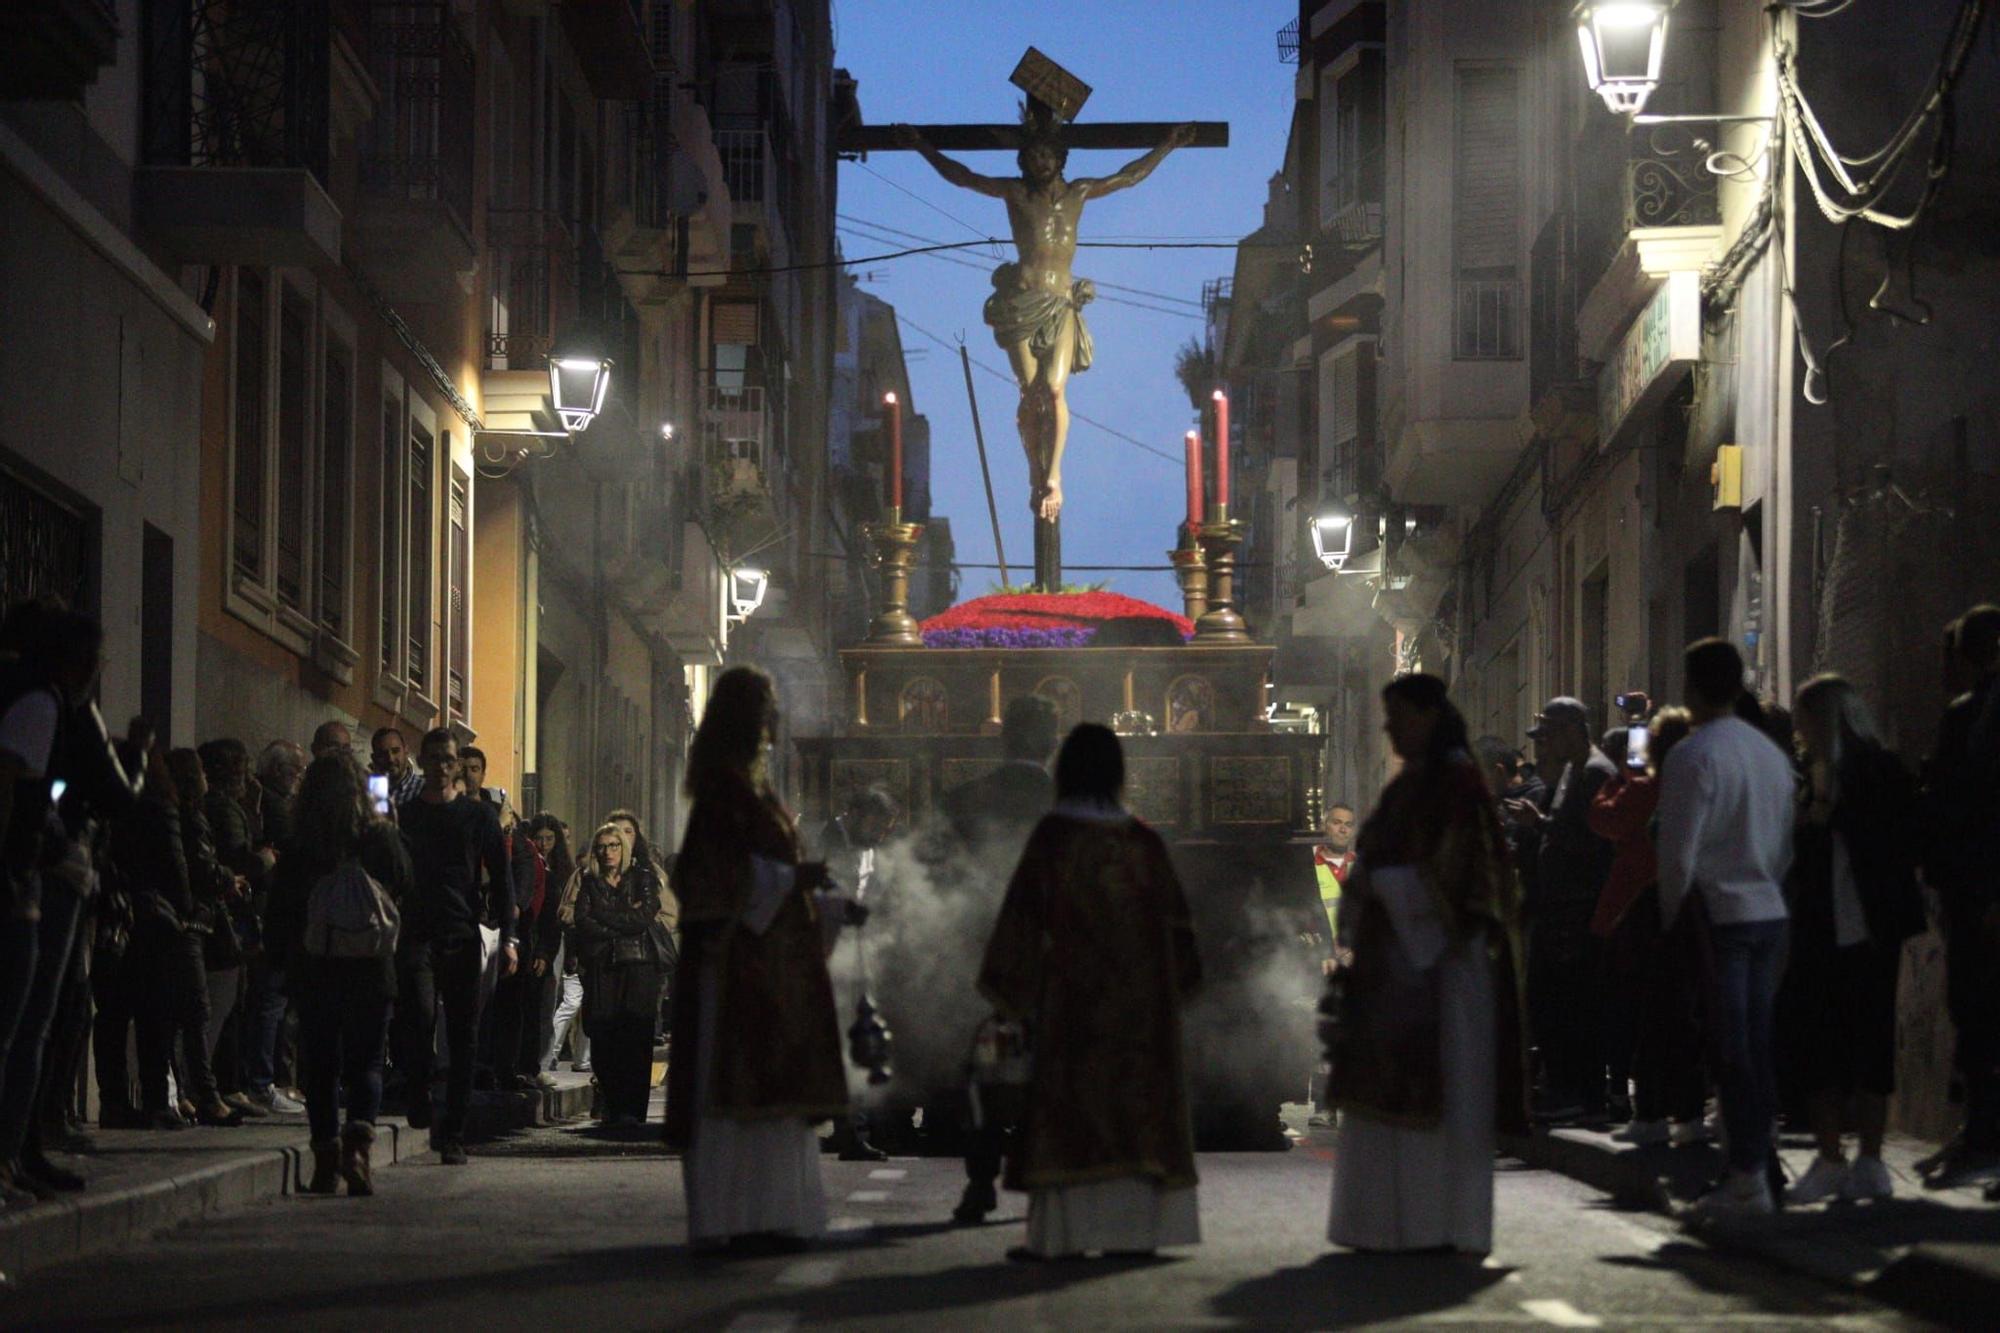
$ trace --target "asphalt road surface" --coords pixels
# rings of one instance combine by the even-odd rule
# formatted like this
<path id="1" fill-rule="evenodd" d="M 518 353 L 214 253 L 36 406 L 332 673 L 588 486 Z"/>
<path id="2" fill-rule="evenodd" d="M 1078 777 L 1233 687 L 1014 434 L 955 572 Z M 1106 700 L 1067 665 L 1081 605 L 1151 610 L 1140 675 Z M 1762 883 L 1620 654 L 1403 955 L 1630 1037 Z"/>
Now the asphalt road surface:
<path id="1" fill-rule="evenodd" d="M 900 1158 L 880 1166 L 824 1161 L 836 1234 L 806 1256 L 732 1261 L 688 1255 L 678 1165 L 649 1142 L 613 1143 L 582 1128 L 552 1128 L 486 1146 L 465 1169 L 412 1163 L 380 1171 L 375 1199 L 291 1197 L 179 1231 L 138 1248 L 34 1275 L 0 1297 L 0 1328 L 254 1328 L 286 1333 L 325 1328 L 457 1330 L 784 1329 L 809 1326 L 953 1329 L 1461 1327 L 1465 1328 L 1920 1328 L 1902 1315 L 1756 1265 L 1715 1255 L 1654 1218 L 1617 1212 L 1570 1180 L 1503 1164 L 1498 1181 L 1497 1253 L 1486 1264 L 1435 1256 L 1367 1256 L 1332 1252 L 1324 1239 L 1330 1156 L 1318 1142 L 1282 1154 L 1207 1155 L 1201 1161 L 1202 1246 L 1152 1263 L 1081 1262 L 1021 1267 L 1003 1256 L 1020 1239 L 1024 1199 L 1006 1195 L 998 1219 L 983 1228 L 953 1228 L 947 1221 L 963 1177 L 953 1160 Z"/>

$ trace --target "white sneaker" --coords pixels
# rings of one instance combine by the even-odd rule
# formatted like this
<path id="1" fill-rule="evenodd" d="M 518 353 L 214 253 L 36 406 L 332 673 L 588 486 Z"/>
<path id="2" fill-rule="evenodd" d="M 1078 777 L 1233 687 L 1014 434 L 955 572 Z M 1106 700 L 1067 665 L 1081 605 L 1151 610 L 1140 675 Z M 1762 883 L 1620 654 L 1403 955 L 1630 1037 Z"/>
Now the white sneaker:
<path id="1" fill-rule="evenodd" d="M 1889 1200 L 1894 1194 L 1893 1179 L 1881 1157 L 1861 1155 L 1856 1158 L 1841 1189 L 1841 1198 L 1854 1202 Z"/>
<path id="2" fill-rule="evenodd" d="M 1713 1137 L 1710 1127 L 1706 1121 L 1698 1119 L 1672 1123 L 1670 1142 L 1672 1146 L 1677 1148 L 1693 1146 L 1711 1141 Z"/>
<path id="3" fill-rule="evenodd" d="M 1763 1172 L 1739 1172 L 1732 1169 L 1722 1183 L 1684 1210 L 1682 1217 L 1693 1224 L 1737 1217 L 1769 1216 L 1775 1212 L 1775 1206 Z"/>
<path id="4" fill-rule="evenodd" d="M 1847 1197 L 1850 1173 L 1849 1165 L 1844 1159 L 1834 1160 L 1816 1154 L 1813 1162 L 1802 1176 L 1792 1183 L 1786 1192 L 1788 1205 L 1803 1206 L 1818 1203 L 1837 1196 Z"/>
<path id="5" fill-rule="evenodd" d="M 1673 1132 L 1665 1119 L 1645 1120 L 1634 1119 L 1627 1125 L 1610 1136 L 1616 1141 L 1641 1146 L 1651 1146 L 1668 1142 Z"/>

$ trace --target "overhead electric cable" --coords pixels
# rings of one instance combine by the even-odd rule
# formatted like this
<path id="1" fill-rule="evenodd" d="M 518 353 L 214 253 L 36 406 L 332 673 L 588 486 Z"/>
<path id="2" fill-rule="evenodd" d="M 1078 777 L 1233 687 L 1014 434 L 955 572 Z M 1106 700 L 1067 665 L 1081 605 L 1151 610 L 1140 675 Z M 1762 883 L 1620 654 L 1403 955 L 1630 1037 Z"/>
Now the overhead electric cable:
<path id="1" fill-rule="evenodd" d="M 1183 460 L 1146 442 L 1076 411 L 1072 407 L 1070 417 L 1179 467 Z M 912 321 L 898 310 L 897 319 L 918 334 L 948 350 L 956 351 L 957 344 L 948 342 L 938 335 Z M 1013 375 L 976 358 L 972 358 L 973 365 L 989 375 L 1003 380 L 1011 386 L 1019 388 Z"/>
<path id="2" fill-rule="evenodd" d="M 883 224 L 845 214 L 836 214 L 837 219 L 851 225 L 869 228 L 895 240 L 922 243 L 936 243 L 937 238 L 920 235 Z M 1187 305 L 1200 309 L 1202 304 L 1199 300 L 1174 296 L 1166 293 L 1126 286 L 1097 279 L 1091 280 L 1100 289 L 1122 292 L 1155 300 Z"/>

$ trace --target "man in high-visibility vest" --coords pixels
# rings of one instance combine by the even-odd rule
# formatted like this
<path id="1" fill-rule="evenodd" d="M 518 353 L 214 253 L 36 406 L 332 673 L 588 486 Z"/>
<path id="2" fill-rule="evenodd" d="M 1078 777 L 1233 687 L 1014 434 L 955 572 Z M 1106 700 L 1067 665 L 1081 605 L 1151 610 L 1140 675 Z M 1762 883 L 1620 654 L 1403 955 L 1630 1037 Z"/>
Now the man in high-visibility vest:
<path id="1" fill-rule="evenodd" d="M 1335 802 L 1327 807 L 1323 828 L 1324 840 L 1314 848 L 1313 861 L 1319 896 L 1326 924 L 1326 934 L 1321 938 L 1316 930 L 1311 933 L 1316 943 L 1323 937 L 1321 968 L 1324 975 L 1331 975 L 1341 963 L 1337 916 L 1342 888 L 1355 863 L 1354 845 L 1357 823 L 1354 807 L 1343 802 Z M 1311 1096 L 1314 1109 L 1309 1124 L 1317 1128 L 1329 1127 L 1330 1122 L 1325 1114 L 1324 1075 L 1316 1070 L 1311 1082 Z"/>
<path id="2" fill-rule="evenodd" d="M 1324 823 L 1324 841 L 1314 848 L 1314 865 L 1319 894 L 1327 924 L 1327 947 L 1322 970 L 1328 973 L 1334 970 L 1337 933 L 1337 910 L 1342 887 L 1355 862 L 1353 848 L 1356 832 L 1356 813 L 1350 805 L 1337 802 L 1328 807 Z"/>

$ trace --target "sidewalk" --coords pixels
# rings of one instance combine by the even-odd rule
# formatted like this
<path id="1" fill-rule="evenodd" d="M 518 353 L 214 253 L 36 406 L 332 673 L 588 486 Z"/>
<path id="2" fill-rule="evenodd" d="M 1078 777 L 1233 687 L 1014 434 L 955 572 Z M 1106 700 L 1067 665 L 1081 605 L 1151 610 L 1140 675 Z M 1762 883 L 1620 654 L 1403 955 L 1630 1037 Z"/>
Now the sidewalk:
<path id="1" fill-rule="evenodd" d="M 299 1191 L 311 1164 L 303 1115 L 257 1120 L 232 1129 L 196 1127 L 181 1131 L 91 1130 L 97 1149 L 88 1156 L 56 1155 L 57 1162 L 87 1176 L 87 1190 L 29 1207 L 0 1210 L 0 1283 L 49 1266 L 133 1243 L 196 1219 Z M 554 1073 L 558 1088 L 537 1092 L 475 1094 L 467 1127 L 474 1141 L 588 1114 L 591 1097 L 588 1074 Z M 377 1166 L 436 1159 L 427 1134 L 412 1130 L 401 1116 L 381 1119 L 373 1158 Z"/>
<path id="2" fill-rule="evenodd" d="M 2000 1208 L 1984 1201 L 1979 1187 L 1934 1191 L 1924 1189 L 1912 1165 L 1934 1147 L 1916 1140 L 1892 1138 L 1883 1152 L 1898 1191 L 1893 1201 L 1866 1205 L 1832 1203 L 1782 1211 L 1777 1217 L 1701 1228 L 1699 1238 L 1717 1250 L 1751 1256 L 1954 1326 L 1988 1328 L 2000 1325 Z M 1503 1150 L 1530 1165 L 1562 1173 L 1603 1191 L 1624 1204 L 1666 1213 L 1696 1196 L 1721 1174 L 1722 1156 L 1713 1146 L 1636 1148 L 1613 1140 L 1607 1131 L 1560 1129 L 1504 1141 Z M 1788 1139 L 1782 1152 L 1789 1177 L 1796 1179 L 1810 1163 L 1814 1152 L 1807 1143 Z"/>

